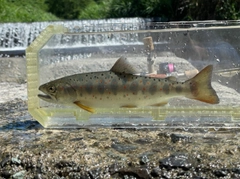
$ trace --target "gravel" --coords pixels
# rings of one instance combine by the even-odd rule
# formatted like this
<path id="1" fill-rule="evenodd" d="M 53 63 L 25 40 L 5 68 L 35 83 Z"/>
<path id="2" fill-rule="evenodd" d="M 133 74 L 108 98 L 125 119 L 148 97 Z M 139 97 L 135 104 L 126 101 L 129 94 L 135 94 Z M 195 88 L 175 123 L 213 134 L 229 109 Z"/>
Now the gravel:
<path id="1" fill-rule="evenodd" d="M 230 178 L 236 178 L 240 177 L 239 129 L 221 129 L 217 131 L 211 130 L 205 131 L 198 129 L 190 129 L 186 131 L 183 129 L 145 129 L 138 130 L 134 129 L 107 129 L 103 128 L 95 129 L 76 129 L 68 130 L 64 129 L 54 130 L 42 128 L 37 122 L 31 119 L 21 123 L 17 121 L 20 116 L 18 110 L 20 109 L 22 116 L 26 111 L 26 103 L 20 100 L 14 100 L 0 106 L 4 114 L 1 115 L 1 121 L 4 121 L 8 124 L 0 130 L 0 177 L 5 178 L 112 178 L 141 178 L 145 179 L 152 178 L 217 178 L 221 177 Z M 14 110 L 12 104 L 19 104 L 18 108 Z M 126 133 L 130 134 L 126 139 Z M 11 113 L 4 110 L 11 110 Z"/>

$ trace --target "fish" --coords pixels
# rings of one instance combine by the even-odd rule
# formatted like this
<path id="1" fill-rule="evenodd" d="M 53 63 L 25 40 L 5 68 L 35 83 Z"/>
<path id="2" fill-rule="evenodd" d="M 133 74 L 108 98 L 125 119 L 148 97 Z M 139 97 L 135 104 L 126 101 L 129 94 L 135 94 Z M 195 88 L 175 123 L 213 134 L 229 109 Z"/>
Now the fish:
<path id="1" fill-rule="evenodd" d="M 211 104 L 219 104 L 219 99 L 215 91 L 211 85 L 211 81 L 213 66 L 211 65 L 207 66 L 203 69 L 194 77 L 184 82 L 179 81 L 173 76 L 162 78 L 151 77 L 144 75 L 140 75 L 137 69 L 124 57 L 120 57 L 115 63 L 109 71 L 105 71 L 95 72 L 76 74 L 51 81 L 40 86 L 39 89 L 43 94 L 38 94 L 38 97 L 43 100 L 51 103 L 64 104 L 74 104 L 82 109 L 92 113 L 94 113 L 96 108 L 137 108 L 149 106 L 163 106 L 167 104 L 171 98 L 179 97 L 183 97 Z"/>

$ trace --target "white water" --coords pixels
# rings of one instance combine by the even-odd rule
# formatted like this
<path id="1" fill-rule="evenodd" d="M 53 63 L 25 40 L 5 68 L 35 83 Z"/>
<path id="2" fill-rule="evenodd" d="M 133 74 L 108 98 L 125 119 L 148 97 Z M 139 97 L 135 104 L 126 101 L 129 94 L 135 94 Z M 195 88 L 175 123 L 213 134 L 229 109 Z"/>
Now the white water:
<path id="1" fill-rule="evenodd" d="M 70 32 L 77 32 L 75 33 L 84 32 L 102 32 L 112 30 L 136 30 L 145 23 L 144 19 L 138 18 L 130 18 L 126 19 L 120 18 L 122 19 L 114 19 L 92 20 L 87 20 L 65 21 L 44 22 L 24 23 L 4 23 L 0 24 L 0 51 L 19 50 L 24 50 L 47 26 L 52 25 L 63 25 L 68 28 Z"/>

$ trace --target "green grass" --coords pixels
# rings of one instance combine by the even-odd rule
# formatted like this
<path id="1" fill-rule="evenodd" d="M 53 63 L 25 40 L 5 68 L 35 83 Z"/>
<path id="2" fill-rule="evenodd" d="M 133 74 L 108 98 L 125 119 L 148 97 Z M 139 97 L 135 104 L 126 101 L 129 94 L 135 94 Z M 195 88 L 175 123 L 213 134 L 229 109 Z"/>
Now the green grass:
<path id="1" fill-rule="evenodd" d="M 0 0 L 0 21 L 1 23 L 8 22 L 26 22 L 45 21 L 58 20 L 59 18 L 50 13 L 46 12 L 46 7 L 43 0 L 16 0 Z"/>
<path id="2" fill-rule="evenodd" d="M 105 0 L 103 1 L 97 2 L 93 1 L 83 10 L 81 11 L 79 17 L 77 18 L 82 19 L 102 19 L 107 17 L 107 15 L 110 3 L 108 3 L 110 2 Z"/>

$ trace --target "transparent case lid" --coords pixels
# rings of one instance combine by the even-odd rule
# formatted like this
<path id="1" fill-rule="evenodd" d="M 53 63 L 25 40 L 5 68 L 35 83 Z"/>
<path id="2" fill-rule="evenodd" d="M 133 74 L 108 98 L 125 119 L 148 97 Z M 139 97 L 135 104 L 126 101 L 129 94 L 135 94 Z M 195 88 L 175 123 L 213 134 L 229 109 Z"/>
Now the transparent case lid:
<path id="1" fill-rule="evenodd" d="M 28 106 L 30 114 L 45 127 L 87 127 L 91 126 L 110 127 L 175 127 L 179 126 L 190 127 L 236 127 L 240 118 L 240 51 L 239 34 L 240 26 L 238 21 L 231 21 L 181 22 L 160 23 L 146 21 L 139 23 L 120 23 L 98 24 L 94 26 L 74 27 L 70 29 L 56 25 L 47 27 L 41 34 L 26 50 L 28 83 Z M 39 90 L 39 86 L 64 77 L 62 88 L 73 89 L 76 99 L 72 95 L 63 97 L 63 102 L 53 103 L 40 99 L 37 94 L 44 94 Z M 205 66 L 213 65 L 212 75 L 210 68 L 210 81 L 206 81 L 206 85 L 211 86 L 219 99 L 219 103 L 213 104 L 208 104 L 214 93 L 199 100 L 189 99 L 193 93 L 208 93 L 204 88 L 205 83 L 200 83 L 206 71 L 201 71 Z M 124 68 L 115 64 L 119 58 L 125 59 L 121 62 L 128 64 L 130 68 L 123 64 Z M 70 81 L 77 79 L 82 80 L 82 83 Z M 134 82 L 127 78 L 135 78 L 139 80 Z M 201 84 L 197 87 L 190 80 Z M 202 73 L 201 78 L 193 77 Z M 106 93 L 113 92 L 117 91 L 115 95 Z M 130 90 L 125 94 L 124 88 Z M 122 77 L 125 73 L 129 77 Z M 138 72 L 133 73 L 132 68 Z M 100 75 L 106 75 L 103 79 Z M 80 88 L 86 89 L 81 92 Z M 94 113 L 88 112 L 93 109 Z M 72 98 L 72 103 L 68 101 Z M 152 80 L 160 81 L 158 83 Z M 124 79 L 126 84 L 125 88 Z"/>

